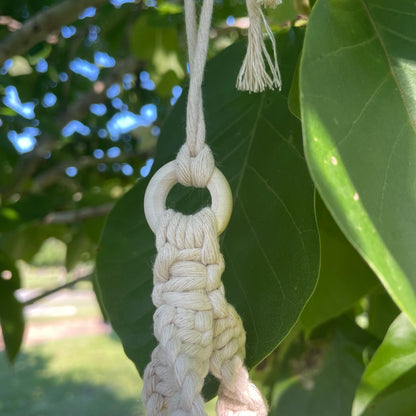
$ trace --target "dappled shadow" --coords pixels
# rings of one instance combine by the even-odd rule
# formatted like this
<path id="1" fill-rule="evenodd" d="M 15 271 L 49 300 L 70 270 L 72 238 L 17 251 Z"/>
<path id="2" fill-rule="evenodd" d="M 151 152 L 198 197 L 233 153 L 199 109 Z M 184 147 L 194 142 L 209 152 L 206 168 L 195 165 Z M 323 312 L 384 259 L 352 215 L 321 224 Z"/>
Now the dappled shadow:
<path id="1" fill-rule="evenodd" d="M 128 397 L 123 391 L 123 386 L 115 386 L 114 380 L 106 380 L 102 377 L 96 377 L 91 369 L 81 372 L 79 368 L 68 374 L 68 371 L 60 372 L 56 365 L 53 371 L 50 370 L 50 359 L 36 351 L 29 353 L 22 353 L 13 367 L 7 366 L 4 352 L 0 353 L 0 415 L 7 416 L 114 416 L 122 415 L 127 416 L 140 416 L 145 414 L 143 405 L 140 401 L 140 392 L 137 390 L 137 398 Z M 112 363 L 116 368 L 118 363 Z"/>

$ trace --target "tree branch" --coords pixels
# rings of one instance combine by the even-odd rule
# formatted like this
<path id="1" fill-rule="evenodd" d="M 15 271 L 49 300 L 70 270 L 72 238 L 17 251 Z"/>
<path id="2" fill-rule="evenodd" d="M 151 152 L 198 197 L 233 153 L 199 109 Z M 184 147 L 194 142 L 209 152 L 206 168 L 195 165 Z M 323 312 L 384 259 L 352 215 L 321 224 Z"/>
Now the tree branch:
<path id="1" fill-rule="evenodd" d="M 109 71 L 103 80 L 96 81 L 93 86 L 93 89 L 88 92 L 66 109 L 66 111 L 59 116 L 57 120 L 59 125 L 63 127 L 72 120 L 80 120 L 89 110 L 90 105 L 94 103 L 101 103 L 107 100 L 106 91 L 111 85 L 118 81 L 127 73 L 134 73 L 145 67 L 144 66 L 144 62 L 138 60 L 132 57 L 123 60 L 119 60 L 115 66 Z"/>
<path id="2" fill-rule="evenodd" d="M 21 304 L 24 306 L 28 306 L 34 303 L 63 289 L 69 288 L 80 282 L 80 281 L 89 280 L 92 278 L 92 274 L 88 274 L 77 278 L 63 285 L 57 287 L 53 289 L 42 292 L 41 294 L 30 299 L 29 299 Z"/>
<path id="3" fill-rule="evenodd" d="M 34 178 L 33 185 L 33 191 L 37 192 L 61 180 L 62 175 L 68 167 L 75 167 L 79 169 L 96 165 L 100 163 L 109 163 L 120 162 L 132 159 L 140 159 L 145 160 L 152 156 L 154 152 L 151 149 L 150 151 L 138 153 L 139 152 L 134 152 L 122 153 L 120 157 L 114 158 L 106 157 L 99 159 L 87 156 L 83 156 L 76 160 L 68 161 L 63 162 L 41 173 Z"/>
<path id="4" fill-rule="evenodd" d="M 43 218 L 43 222 L 46 224 L 62 224 L 78 222 L 91 218 L 94 218 L 107 215 L 110 212 L 115 203 L 111 202 L 105 204 L 92 207 L 86 207 L 75 210 L 69 211 L 56 212 L 50 213 Z"/>
<path id="5" fill-rule="evenodd" d="M 133 58 L 128 58 L 118 62 L 115 67 L 111 69 L 103 80 L 95 82 L 96 89 L 88 92 L 57 117 L 57 123 L 60 128 L 64 127 L 69 121 L 79 119 L 89 110 L 89 106 L 93 103 L 99 103 L 107 100 L 106 89 L 114 83 L 120 80 L 125 73 L 138 71 L 144 65 L 143 62 L 138 61 Z M 19 191 L 19 188 L 25 180 L 33 175 L 45 156 L 59 144 L 59 141 L 44 133 L 37 139 L 38 143 L 32 151 L 22 155 L 17 166 L 16 166 L 12 181 L 1 191 L 5 200 L 14 193 Z"/>
<path id="6" fill-rule="evenodd" d="M 6 60 L 16 55 L 21 55 L 26 52 L 32 47 L 38 43 L 46 39 L 49 34 L 60 29 L 64 25 L 71 23 L 77 19 L 79 14 L 88 7 L 95 6 L 99 6 L 108 0 L 65 0 L 57 5 L 41 11 L 25 22 L 21 28 L 7 36 L 0 44 L 0 66 L 2 66 Z"/>

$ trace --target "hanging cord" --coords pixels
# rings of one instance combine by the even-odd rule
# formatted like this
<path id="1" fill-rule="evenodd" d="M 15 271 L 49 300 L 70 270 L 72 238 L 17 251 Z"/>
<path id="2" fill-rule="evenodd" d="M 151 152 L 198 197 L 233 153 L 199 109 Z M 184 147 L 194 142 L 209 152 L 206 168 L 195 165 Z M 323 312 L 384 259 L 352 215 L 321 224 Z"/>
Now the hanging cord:
<path id="1" fill-rule="evenodd" d="M 214 0 L 204 0 L 202 4 L 199 26 L 197 31 L 196 22 L 195 0 L 185 0 L 185 16 L 190 72 L 190 81 L 187 106 L 186 133 L 186 142 L 180 150 L 176 158 L 178 179 L 179 183 L 186 186 L 205 187 L 208 183 L 213 172 L 215 165 L 214 158 L 210 149 L 205 142 L 205 123 L 203 111 L 202 84 L 208 48 L 210 27 Z"/>
<path id="2" fill-rule="evenodd" d="M 187 108 L 186 141 L 180 150 L 175 161 L 167 164 L 154 175 L 147 188 L 145 198 L 145 215 L 156 236 L 157 255 L 153 268 L 154 286 L 151 298 L 157 309 L 153 317 L 154 333 L 158 343 L 144 372 L 144 385 L 142 395 L 149 416 L 206 416 L 201 391 L 205 378 L 210 370 L 220 381 L 216 414 L 220 416 L 267 416 L 267 408 L 260 392 L 251 382 L 244 364 L 245 352 L 245 332 L 240 318 L 234 308 L 227 303 L 221 277 L 224 267 L 224 260 L 219 247 L 219 235 L 227 225 L 231 213 L 232 199 L 227 181 L 216 167 L 212 153 L 205 141 L 205 124 L 203 110 L 202 84 L 207 53 L 213 4 L 213 0 L 203 0 L 198 28 L 196 22 L 196 10 L 194 0 L 185 0 L 185 16 L 189 55 L 190 79 Z M 176 181 L 186 186 L 206 187 L 211 191 L 212 205 L 192 215 L 185 215 L 165 207 L 167 194 Z"/>
<path id="3" fill-rule="evenodd" d="M 246 0 L 247 9 L 250 22 L 248 33 L 248 42 L 247 51 L 236 82 L 236 88 L 243 91 L 256 92 L 261 92 L 268 88 L 272 89 L 277 88 L 281 89 L 281 77 L 277 61 L 276 46 L 275 38 L 269 26 L 261 9 L 262 5 L 270 8 L 274 8 L 281 4 L 282 0 Z M 273 60 L 270 56 L 264 42 L 262 28 L 263 25 L 272 44 L 273 54 Z M 271 75 L 268 74 L 264 58 L 266 61 Z"/>

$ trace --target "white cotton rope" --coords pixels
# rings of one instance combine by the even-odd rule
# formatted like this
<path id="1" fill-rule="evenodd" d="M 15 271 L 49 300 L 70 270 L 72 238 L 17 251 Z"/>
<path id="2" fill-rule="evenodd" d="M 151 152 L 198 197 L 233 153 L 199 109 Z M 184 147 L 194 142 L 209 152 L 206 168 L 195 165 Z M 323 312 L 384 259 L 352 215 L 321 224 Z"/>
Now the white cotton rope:
<path id="1" fill-rule="evenodd" d="M 246 0 L 246 4 L 250 23 L 248 30 L 248 43 L 246 55 L 237 78 L 236 84 L 236 88 L 243 91 L 256 92 L 261 92 L 268 88 L 273 90 L 275 88 L 281 89 L 281 77 L 277 61 L 276 44 L 274 36 L 261 9 L 262 5 L 270 8 L 274 8 L 281 4 L 282 0 Z M 272 44 L 273 54 L 273 61 L 270 56 L 264 42 L 262 28 L 263 25 Z M 270 75 L 268 74 L 264 58 L 266 60 Z"/>
<path id="2" fill-rule="evenodd" d="M 245 351 L 245 333 L 242 322 L 235 309 L 226 301 L 224 287 L 221 281 L 221 276 L 224 269 L 224 260 L 219 247 L 218 217 L 210 206 L 192 215 L 185 215 L 170 209 L 163 211 L 155 231 L 157 254 L 153 269 L 154 288 L 152 294 L 152 300 L 157 309 L 153 316 L 155 336 L 159 343 L 151 354 L 151 361 L 145 369 L 142 397 L 147 409 L 148 416 L 206 416 L 201 390 L 209 371 L 220 381 L 217 405 L 217 416 L 266 416 L 268 410 L 262 395 L 251 381 L 244 365 Z M 216 168 L 212 152 L 205 142 L 205 125 L 203 109 L 202 85 L 208 47 L 211 19 L 214 0 L 203 0 L 198 28 L 196 20 L 196 9 L 194 0 L 185 0 L 185 15 L 189 57 L 190 79 L 187 108 L 186 142 L 181 148 L 176 159 L 176 173 L 178 182 L 186 186 L 207 187 Z"/>

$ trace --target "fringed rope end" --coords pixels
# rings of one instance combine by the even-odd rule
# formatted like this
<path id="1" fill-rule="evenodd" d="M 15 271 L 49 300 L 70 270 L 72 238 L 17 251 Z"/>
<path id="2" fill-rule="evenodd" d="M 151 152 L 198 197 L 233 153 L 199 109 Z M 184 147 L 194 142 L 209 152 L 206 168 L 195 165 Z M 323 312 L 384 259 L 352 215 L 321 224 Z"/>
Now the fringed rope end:
<path id="1" fill-rule="evenodd" d="M 258 389 L 250 380 L 247 371 L 244 367 L 240 367 L 234 376 L 233 385 L 228 386 L 223 383 L 220 386 L 218 394 L 218 399 L 216 408 L 218 416 L 267 416 L 268 410 L 265 400 Z"/>
<path id="2" fill-rule="evenodd" d="M 281 0 L 246 0 L 250 24 L 248 31 L 248 45 L 246 55 L 237 78 L 236 87 L 239 90 L 253 92 L 261 92 L 268 88 L 273 89 L 277 88 L 281 89 L 281 77 L 277 61 L 276 46 L 274 37 L 261 9 L 261 4 L 265 7 L 275 7 L 281 3 Z M 273 53 L 273 60 L 269 55 L 263 39 L 262 25 L 264 25 L 267 33 L 272 43 Z M 268 67 L 270 74 L 266 71 Z"/>

